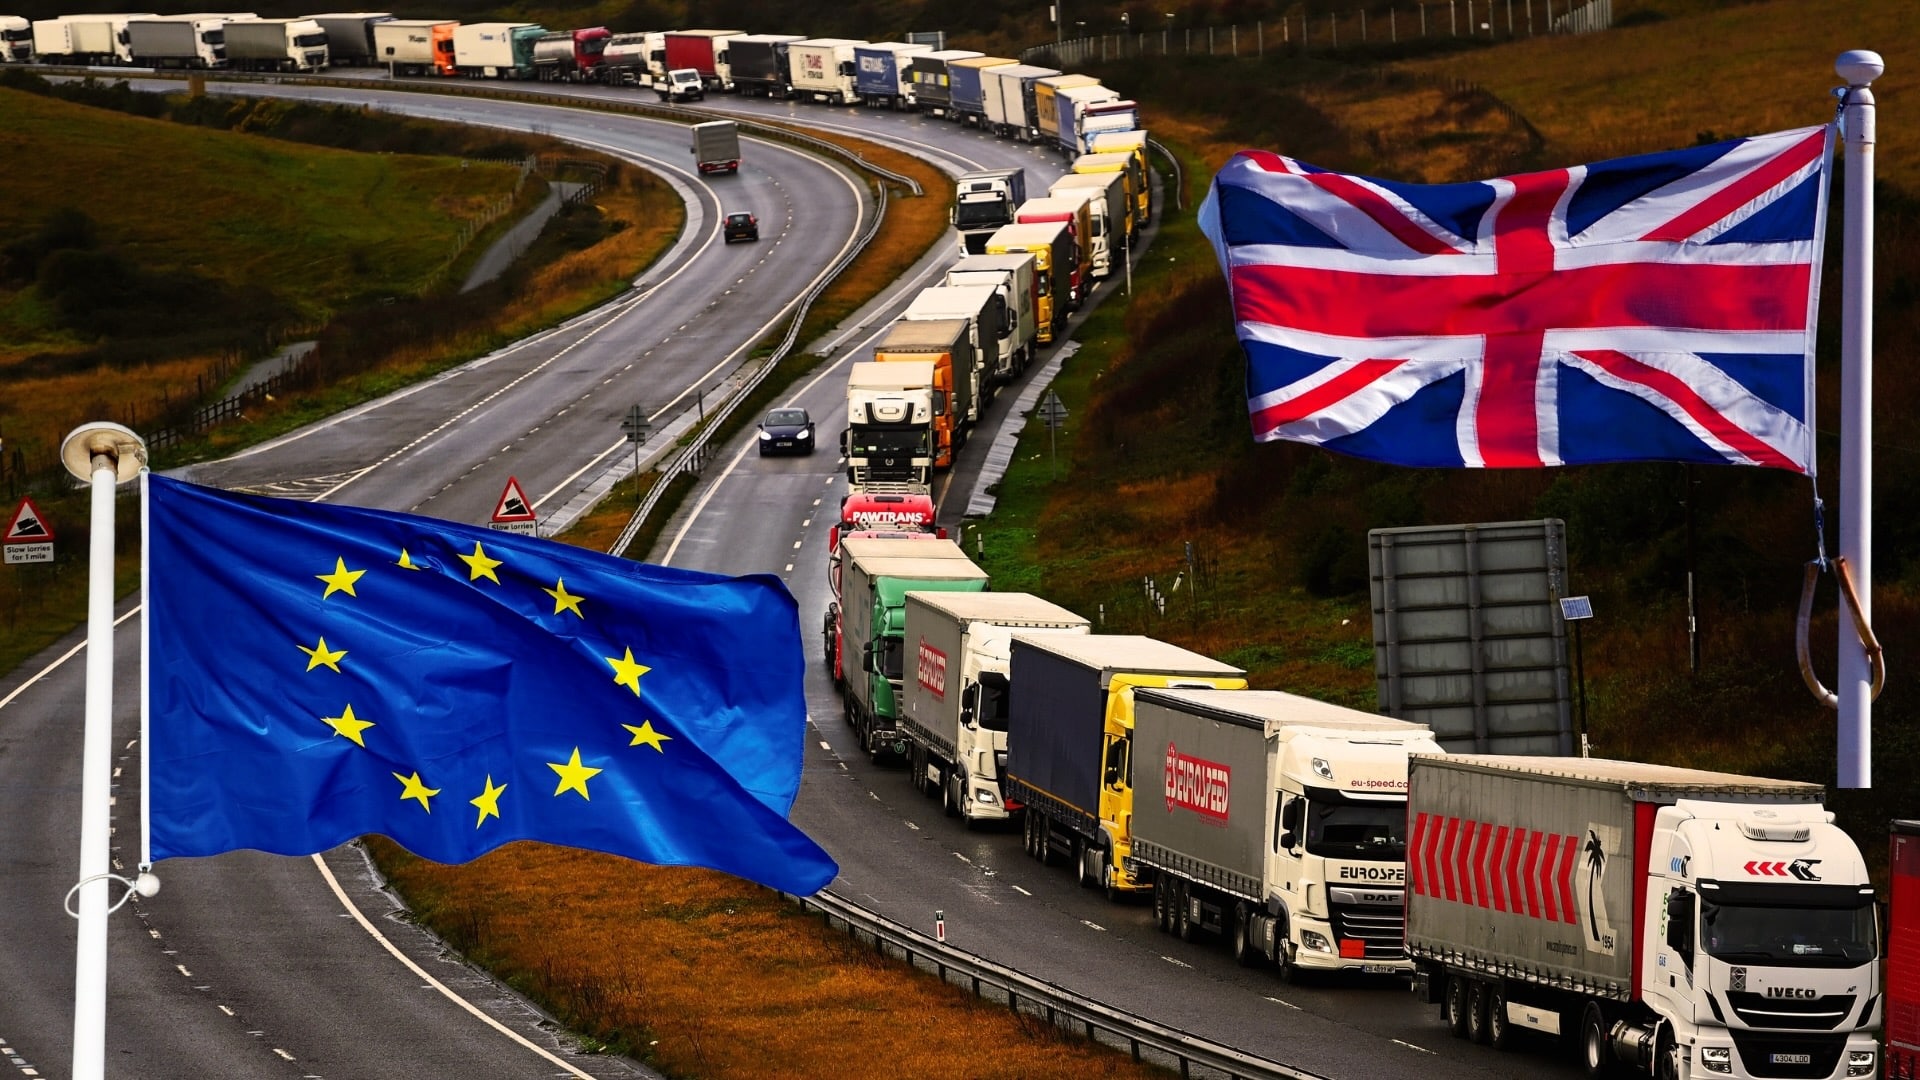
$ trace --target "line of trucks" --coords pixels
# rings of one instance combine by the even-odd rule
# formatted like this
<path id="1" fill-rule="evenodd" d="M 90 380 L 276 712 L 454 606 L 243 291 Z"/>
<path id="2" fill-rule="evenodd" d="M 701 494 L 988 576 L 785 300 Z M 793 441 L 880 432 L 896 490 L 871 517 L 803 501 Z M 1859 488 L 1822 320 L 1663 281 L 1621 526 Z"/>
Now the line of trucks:
<path id="1" fill-rule="evenodd" d="M 832 536 L 823 659 L 843 693 L 846 719 L 870 756 L 903 763 L 908 781 L 970 827 L 1017 821 L 1027 853 L 1115 899 L 1148 898 L 1159 929 L 1188 941 L 1218 939 L 1242 965 L 1270 965 L 1285 979 L 1332 971 L 1405 976 L 1456 1036 L 1508 1049 L 1554 1037 L 1593 1074 L 1663 1078 L 1857 1078 L 1882 1076 L 1878 1030 L 1889 1017 L 1889 1074 L 1911 1077 L 1920 1058 L 1920 944 L 1906 943 L 1883 997 L 1876 898 L 1862 853 L 1823 806 L 1820 785 L 1603 759 L 1444 754 L 1428 727 L 1247 684 L 1243 669 L 1150 637 L 1098 633 L 1086 618 L 1032 594 L 991 592 L 987 574 L 933 527 L 934 507 L 924 496 L 856 494 Z M 1920 917 L 1920 822 L 1895 826 L 1895 927 Z"/>
<path id="2" fill-rule="evenodd" d="M 103 66 L 314 72 L 333 66 L 378 66 L 400 76 L 438 76 L 582 82 L 650 88 L 663 100 L 698 100 L 710 93 L 738 93 L 829 104 L 917 110 L 990 130 L 1002 137 L 1053 145 L 1068 156 L 1128 150 L 1124 136 L 1143 132 L 1136 103 L 1095 79 L 967 50 L 936 50 L 927 45 L 713 29 L 619 32 L 600 26 L 553 31 L 537 23 L 464 23 L 456 19 L 398 18 L 386 12 L 347 12 L 261 20 L 251 13 L 85 13 L 35 20 L 0 14 L 0 62 Z"/>

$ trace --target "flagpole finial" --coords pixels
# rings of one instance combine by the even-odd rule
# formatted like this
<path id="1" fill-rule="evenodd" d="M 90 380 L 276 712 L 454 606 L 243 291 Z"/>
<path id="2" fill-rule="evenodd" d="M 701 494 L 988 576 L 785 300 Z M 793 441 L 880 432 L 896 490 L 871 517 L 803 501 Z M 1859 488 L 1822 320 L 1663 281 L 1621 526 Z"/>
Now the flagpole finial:
<path id="1" fill-rule="evenodd" d="M 1848 85 L 1854 87 L 1866 86 L 1884 72 L 1885 64 L 1880 54 L 1870 50 L 1850 50 L 1840 54 L 1835 63 L 1835 70 Z"/>
<path id="2" fill-rule="evenodd" d="M 104 455 L 113 459 L 117 482 L 123 483 L 136 477 L 147 462 L 146 444 L 136 433 L 121 425 L 109 422 L 93 422 L 76 428 L 63 439 L 61 453 L 63 462 L 71 474 L 81 481 L 90 481 L 94 470 L 93 458 Z"/>

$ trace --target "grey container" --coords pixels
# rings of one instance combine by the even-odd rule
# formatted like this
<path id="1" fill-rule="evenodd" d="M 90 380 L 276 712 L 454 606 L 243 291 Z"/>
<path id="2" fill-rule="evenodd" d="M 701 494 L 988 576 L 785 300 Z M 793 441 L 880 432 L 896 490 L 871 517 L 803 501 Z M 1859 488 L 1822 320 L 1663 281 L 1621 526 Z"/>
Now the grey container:
<path id="1" fill-rule="evenodd" d="M 1655 809 L 1681 799 L 1793 803 L 1821 801 L 1821 785 L 1611 760 L 1484 755 L 1414 755 L 1409 762 L 1407 952 L 1415 957 L 1624 1002 L 1631 997 L 1640 898 Z"/>

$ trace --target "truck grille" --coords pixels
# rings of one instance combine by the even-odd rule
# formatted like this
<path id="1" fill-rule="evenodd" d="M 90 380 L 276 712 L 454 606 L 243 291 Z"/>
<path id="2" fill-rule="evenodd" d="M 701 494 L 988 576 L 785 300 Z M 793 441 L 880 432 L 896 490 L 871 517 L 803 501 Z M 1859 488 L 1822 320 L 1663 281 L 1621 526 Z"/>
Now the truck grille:
<path id="1" fill-rule="evenodd" d="M 1331 906 L 1331 921 L 1336 938 L 1342 941 L 1358 940 L 1364 943 L 1364 958 L 1368 960 L 1402 960 L 1406 959 L 1404 907 L 1345 906 L 1336 904 Z"/>
<path id="2" fill-rule="evenodd" d="M 1769 998 L 1757 993 L 1730 991 L 1726 995 L 1736 1015 L 1749 1027 L 1768 1029 L 1832 1030 L 1845 1021 L 1853 1011 L 1857 1000 L 1854 995 L 1832 995 L 1809 999 L 1787 999 Z"/>
<path id="3" fill-rule="evenodd" d="M 1775 1036 L 1759 1037 L 1740 1029 L 1730 1029 L 1740 1061 L 1748 1075 L 1769 1080 L 1812 1080 L 1832 1076 L 1846 1047 L 1846 1036 Z"/>

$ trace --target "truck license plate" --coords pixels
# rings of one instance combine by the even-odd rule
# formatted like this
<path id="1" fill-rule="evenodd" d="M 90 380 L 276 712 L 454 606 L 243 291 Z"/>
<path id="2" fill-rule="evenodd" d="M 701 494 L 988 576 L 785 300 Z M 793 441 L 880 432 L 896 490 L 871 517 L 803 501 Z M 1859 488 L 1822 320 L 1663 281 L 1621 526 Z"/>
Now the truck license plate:
<path id="1" fill-rule="evenodd" d="M 1811 1063 L 1811 1055 L 1807 1053 L 1773 1053 L 1768 1056 L 1772 1064 L 1798 1064 L 1803 1065 Z"/>
<path id="2" fill-rule="evenodd" d="M 1381 964 L 1363 964 L 1361 970 L 1363 974 L 1391 974 L 1396 973 L 1397 969 L 1391 965 Z"/>

